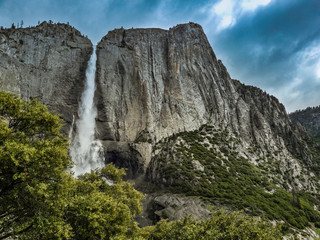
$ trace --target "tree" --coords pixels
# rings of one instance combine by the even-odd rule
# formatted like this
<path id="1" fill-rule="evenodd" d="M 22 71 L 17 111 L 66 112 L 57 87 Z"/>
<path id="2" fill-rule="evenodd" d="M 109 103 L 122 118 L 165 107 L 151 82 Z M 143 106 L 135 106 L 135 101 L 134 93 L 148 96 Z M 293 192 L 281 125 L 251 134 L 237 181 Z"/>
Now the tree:
<path id="1" fill-rule="evenodd" d="M 278 227 L 274 227 L 267 223 L 245 215 L 240 212 L 227 213 L 223 211 L 213 211 L 210 219 L 199 221 L 197 221 L 189 217 L 173 222 L 161 221 L 155 226 L 145 228 L 141 236 L 150 240 L 173 240 L 177 239 L 196 240 L 203 240 L 210 239 L 214 240 L 235 239 L 239 240 L 243 239 L 271 240 L 282 239 L 282 236 Z"/>
<path id="2" fill-rule="evenodd" d="M 68 154 L 68 140 L 59 133 L 61 125 L 59 117 L 50 113 L 46 107 L 34 100 L 27 102 L 20 100 L 17 96 L 0 92 L 0 239 L 78 239 L 133 239 L 137 240 L 150 239 L 260 239 L 280 239 L 280 234 L 278 229 L 265 223 L 238 213 L 213 212 L 210 220 L 196 221 L 191 218 L 187 218 L 174 222 L 161 221 L 155 226 L 140 229 L 134 219 L 135 215 L 141 211 L 140 201 L 144 196 L 134 189 L 132 184 L 123 181 L 124 170 L 118 169 L 111 164 L 81 176 L 77 179 L 66 170 L 73 165 Z"/>
<path id="3" fill-rule="evenodd" d="M 65 212 L 65 217 L 77 234 L 76 239 L 108 239 L 118 237 L 122 239 L 126 239 L 133 235 L 138 229 L 137 224 L 133 221 L 136 214 L 141 212 L 141 206 L 140 201 L 144 198 L 142 194 L 135 190 L 131 184 L 123 181 L 122 177 L 126 172 L 122 169 L 117 169 L 111 163 L 105 167 L 79 177 L 79 180 L 75 180 L 71 183 L 69 193 L 69 199 L 70 203 Z"/>
<path id="4" fill-rule="evenodd" d="M 46 199 L 54 197 L 57 185 L 61 180 L 61 175 L 67 168 L 71 166 L 71 160 L 68 154 L 68 141 L 58 132 L 61 126 L 59 117 L 48 112 L 47 108 L 35 100 L 28 102 L 24 102 L 17 97 L 7 93 L 0 92 L 0 191 L 0 239 L 8 236 L 12 236 L 26 232 L 34 228 L 43 221 L 51 217 L 51 209 L 46 204 Z"/>
<path id="5" fill-rule="evenodd" d="M 124 238 L 135 233 L 138 225 L 133 221 L 135 214 L 141 211 L 140 201 L 144 196 L 134 189 L 132 185 L 121 180 L 125 170 L 116 169 L 113 165 L 108 165 L 104 168 L 84 175 L 76 179 L 66 171 L 73 165 L 68 153 L 68 139 L 62 136 L 59 132 L 61 125 L 59 117 L 50 113 L 46 107 L 34 100 L 27 102 L 20 100 L 17 96 L 0 92 L 0 240 L 9 237 L 29 239 L 109 239 L 117 237 Z"/>

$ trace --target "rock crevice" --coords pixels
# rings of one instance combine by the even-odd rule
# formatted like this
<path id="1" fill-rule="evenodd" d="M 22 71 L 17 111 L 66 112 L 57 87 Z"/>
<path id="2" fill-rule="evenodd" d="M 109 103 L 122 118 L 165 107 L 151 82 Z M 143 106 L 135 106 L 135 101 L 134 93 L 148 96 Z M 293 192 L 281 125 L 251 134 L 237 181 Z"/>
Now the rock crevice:
<path id="1" fill-rule="evenodd" d="M 93 48 L 90 40 L 82 35 L 79 31 L 66 24 L 55 24 L 44 22 L 36 27 L 13 29 L 6 29 L 0 30 L 0 89 L 9 92 L 17 94 L 24 99 L 36 98 L 48 106 L 50 110 L 60 114 L 67 124 L 63 129 L 66 134 L 69 130 L 74 116 L 77 117 L 78 105 L 84 85 L 85 71 Z"/>
<path id="2" fill-rule="evenodd" d="M 306 155 L 307 149 L 295 127 L 288 118 L 284 106 L 274 97 L 255 87 L 245 85 L 236 80 L 231 79 L 226 68 L 221 61 L 217 59 L 200 25 L 192 23 L 178 25 L 168 30 L 156 29 L 116 29 L 108 33 L 99 43 L 97 49 L 97 89 L 96 100 L 98 107 L 97 137 L 101 139 L 139 144 L 141 142 L 153 145 L 160 140 L 178 132 L 195 130 L 204 124 L 209 124 L 221 129 L 226 129 L 242 140 L 247 146 L 254 145 L 259 145 L 265 153 L 287 149 L 286 145 L 295 145 L 288 149 L 294 157 Z M 146 163 L 151 160 L 146 157 L 153 155 L 145 150 L 141 155 L 146 159 Z"/>

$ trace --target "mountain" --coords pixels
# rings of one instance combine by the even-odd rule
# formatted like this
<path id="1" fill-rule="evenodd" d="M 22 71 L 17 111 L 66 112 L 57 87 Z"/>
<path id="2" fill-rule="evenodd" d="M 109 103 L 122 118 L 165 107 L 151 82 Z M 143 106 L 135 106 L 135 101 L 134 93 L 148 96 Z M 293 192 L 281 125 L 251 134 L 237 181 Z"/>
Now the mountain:
<path id="1" fill-rule="evenodd" d="M 174 220 L 173 202 L 184 201 L 174 199 L 169 195 L 160 201 L 157 192 L 163 191 L 201 197 L 215 205 L 227 205 L 265 215 L 270 218 L 285 219 L 292 225 L 303 228 L 309 216 L 303 216 L 304 220 L 297 220 L 298 216 L 294 207 L 283 210 L 295 202 L 301 208 L 297 195 L 305 191 L 313 193 L 318 192 L 318 178 L 319 168 L 318 153 L 311 150 L 305 142 L 307 136 L 303 129 L 291 122 L 282 104 L 274 97 L 253 86 L 247 86 L 231 78 L 221 61 L 217 59 L 200 25 L 191 23 L 178 25 L 168 30 L 156 29 L 115 29 L 102 38 L 97 47 L 97 86 L 96 101 L 98 110 L 97 135 L 105 147 L 107 162 L 113 162 L 122 167 L 128 168 L 128 177 L 136 180 L 136 186 L 143 191 L 149 191 L 156 195 L 149 195 L 149 213 L 144 214 L 150 216 L 150 211 L 156 213 L 155 219 L 160 218 L 165 211 L 169 218 Z M 287 211 L 287 216 L 282 215 Z"/>
<path id="2" fill-rule="evenodd" d="M 77 116 L 79 100 L 84 87 L 84 79 L 86 67 L 92 51 L 92 44 L 90 40 L 82 35 L 79 31 L 66 24 L 53 24 L 45 22 L 35 27 L 12 29 L 4 29 L 0 30 L 0 89 L 8 92 L 17 94 L 24 99 L 36 98 L 48 106 L 50 110 L 60 114 L 66 123 L 64 128 L 64 132 L 68 132 L 73 120 L 73 116 Z"/>
<path id="3" fill-rule="evenodd" d="M 137 188 L 148 194 L 144 206 L 145 211 L 139 218 L 142 225 L 152 224 L 162 218 L 176 219 L 189 214 L 192 207 L 192 214 L 199 218 L 210 215 L 205 205 L 212 205 L 229 209 L 242 209 L 248 213 L 283 222 L 288 226 L 301 229 L 312 226 L 320 226 L 319 207 L 319 195 L 320 156 L 319 151 L 308 144 L 308 136 L 304 129 L 290 120 L 283 105 L 274 97 L 255 87 L 245 85 L 231 78 L 222 62 L 217 59 L 201 26 L 194 23 L 178 24 L 168 30 L 158 29 L 113 29 L 97 44 L 96 89 L 94 101 L 98 111 L 96 122 L 96 136 L 104 146 L 105 160 L 127 169 L 127 179 L 134 182 Z M 5 60 L 0 63 L 0 89 L 18 94 L 24 98 L 36 97 L 62 116 L 66 123 L 65 134 L 71 130 L 73 117 L 77 118 L 78 105 L 84 85 L 84 74 L 92 49 L 91 41 L 69 25 L 43 23 L 36 27 L 24 29 L 6 29 L 0 31 L 0 57 Z"/>
<path id="4" fill-rule="evenodd" d="M 301 124 L 306 130 L 310 136 L 312 136 L 316 142 L 320 143 L 320 106 L 316 106 L 318 107 L 309 107 L 303 110 L 298 110 L 294 112 L 289 114 L 289 116 L 292 121 L 292 122 Z"/>
<path id="5" fill-rule="evenodd" d="M 260 158 L 266 159 L 270 153 L 279 152 L 273 157 L 273 161 L 278 163 L 284 172 L 288 164 L 300 166 L 299 158 L 303 161 L 309 161 L 308 149 L 302 139 L 304 133 L 291 122 L 286 113 L 284 106 L 275 98 L 257 88 L 243 85 L 238 81 L 232 80 L 223 64 L 216 57 L 200 25 L 191 23 L 178 25 L 168 30 L 156 29 L 116 29 L 108 33 L 100 42 L 97 47 L 98 60 L 97 65 L 97 89 L 96 100 L 98 109 L 97 130 L 97 136 L 105 144 L 110 161 L 122 158 L 123 153 L 129 149 L 135 152 L 136 159 L 131 158 L 129 162 L 122 161 L 118 164 L 124 167 L 132 166 L 132 177 L 143 174 L 153 157 L 152 148 L 156 143 L 177 133 L 188 131 L 197 130 L 202 126 L 208 124 L 219 130 L 225 130 L 242 142 L 237 151 L 256 165 Z M 251 153 L 249 149 L 258 145 L 259 153 Z M 300 175 L 303 167 L 296 167 L 293 174 Z M 298 185 L 312 188 L 312 184 L 306 184 L 296 180 Z"/>

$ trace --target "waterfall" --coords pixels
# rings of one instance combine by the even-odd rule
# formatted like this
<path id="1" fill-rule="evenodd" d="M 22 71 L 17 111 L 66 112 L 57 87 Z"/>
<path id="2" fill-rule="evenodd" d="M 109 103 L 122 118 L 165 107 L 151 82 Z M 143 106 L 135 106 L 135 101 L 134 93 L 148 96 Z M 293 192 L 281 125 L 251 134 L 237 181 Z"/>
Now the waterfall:
<path id="1" fill-rule="evenodd" d="M 74 123 L 75 119 L 74 115 L 73 115 L 71 127 L 68 135 L 69 141 L 70 144 L 72 139 L 73 133 Z"/>
<path id="2" fill-rule="evenodd" d="M 76 122 L 76 132 L 70 149 L 70 153 L 73 161 L 75 165 L 72 170 L 76 176 L 104 166 L 104 159 L 102 145 L 99 141 L 95 139 L 95 119 L 97 115 L 97 111 L 94 104 L 95 81 L 96 65 L 96 52 L 94 46 L 93 52 L 90 58 L 86 71 L 86 75 L 85 88 L 81 98 L 79 109 L 79 118 Z"/>

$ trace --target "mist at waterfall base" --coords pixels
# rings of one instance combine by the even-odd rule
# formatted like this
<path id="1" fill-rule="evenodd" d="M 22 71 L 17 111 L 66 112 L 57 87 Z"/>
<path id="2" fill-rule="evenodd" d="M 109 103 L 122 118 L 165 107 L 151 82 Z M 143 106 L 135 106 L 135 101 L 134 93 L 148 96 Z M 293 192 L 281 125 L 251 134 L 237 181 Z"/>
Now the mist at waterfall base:
<path id="1" fill-rule="evenodd" d="M 96 63 L 96 52 L 94 48 L 87 67 L 86 72 L 86 78 L 84 91 L 82 95 L 78 113 L 80 118 L 76 122 L 76 130 L 70 150 L 71 157 L 75 165 L 72 170 L 75 174 L 75 176 L 89 172 L 94 169 L 104 167 L 104 159 L 102 145 L 99 141 L 95 139 L 95 119 L 97 115 L 97 111 L 94 104 L 95 81 Z"/>

